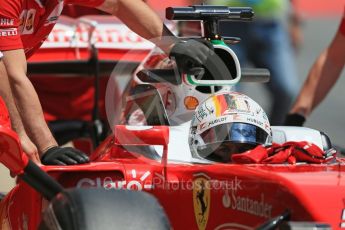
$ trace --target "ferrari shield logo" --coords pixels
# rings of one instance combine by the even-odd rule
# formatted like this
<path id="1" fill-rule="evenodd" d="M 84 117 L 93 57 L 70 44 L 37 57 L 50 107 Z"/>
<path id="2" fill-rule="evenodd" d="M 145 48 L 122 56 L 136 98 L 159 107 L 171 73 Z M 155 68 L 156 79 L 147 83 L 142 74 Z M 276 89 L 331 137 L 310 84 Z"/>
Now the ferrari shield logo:
<path id="1" fill-rule="evenodd" d="M 199 230 L 203 230 L 206 229 L 207 224 L 209 215 L 210 205 L 210 183 L 208 177 L 204 174 L 198 174 L 196 179 L 193 182 L 193 203 L 195 216 L 198 227 Z"/>

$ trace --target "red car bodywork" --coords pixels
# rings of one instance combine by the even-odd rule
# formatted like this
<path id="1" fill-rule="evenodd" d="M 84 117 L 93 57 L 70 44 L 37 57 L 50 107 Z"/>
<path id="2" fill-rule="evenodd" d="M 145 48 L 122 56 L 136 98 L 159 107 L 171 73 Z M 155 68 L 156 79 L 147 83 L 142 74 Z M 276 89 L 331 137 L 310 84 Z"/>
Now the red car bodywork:
<path id="1" fill-rule="evenodd" d="M 65 187 L 98 187 L 106 189 L 134 189 L 146 191 L 156 196 L 166 211 L 174 229 L 252 229 L 273 217 L 278 216 L 286 210 L 291 211 L 291 220 L 298 221 L 312 221 L 328 223 L 335 229 L 345 226 L 345 165 L 341 163 L 324 164 L 278 165 L 260 165 L 210 164 L 168 160 L 169 128 L 164 126 L 138 131 L 129 130 L 123 126 L 118 126 L 114 135 L 109 136 L 91 155 L 92 163 L 78 166 L 42 166 L 42 168 Z M 37 229 L 41 218 L 41 212 L 48 204 L 40 194 L 20 180 L 14 189 L 10 191 L 1 203 L 0 210 L 0 222 L 3 229 Z M 31 62 L 71 60 L 84 60 L 90 57 L 89 50 L 85 47 L 80 49 L 79 57 L 76 57 L 75 48 L 63 47 L 66 38 L 58 36 L 58 32 L 50 38 L 55 43 L 62 42 L 62 47 L 48 47 L 41 49 L 40 53 L 32 58 Z M 86 99 L 73 106 L 78 110 L 73 111 L 63 108 L 53 115 L 49 109 L 57 108 L 56 104 L 68 104 L 61 102 L 61 98 L 49 108 L 49 101 L 43 89 L 48 83 L 41 87 L 36 86 L 43 101 L 43 107 L 47 106 L 45 112 L 46 118 L 57 119 L 61 117 L 90 119 L 89 112 L 92 107 L 92 91 L 86 91 Z M 129 151 L 126 146 L 144 145 L 160 145 L 164 146 L 161 159 L 151 159 L 134 151 Z M 100 49 L 100 59 L 119 60 L 127 50 Z M 143 50 L 130 56 L 135 61 L 141 61 L 148 51 Z M 125 138 L 131 135 L 138 136 L 141 142 L 137 142 L 135 138 Z M 31 76 L 33 81 L 39 81 L 41 76 Z M 65 92 L 65 100 L 71 101 L 71 97 Z M 76 112 L 73 117 L 70 112 Z M 93 83 L 89 82 L 90 89 Z M 105 111 L 103 106 L 100 111 Z"/>
<path id="2" fill-rule="evenodd" d="M 159 160 L 152 160 L 140 154 L 127 151 L 125 146 L 130 145 L 130 141 L 126 141 L 121 146 L 118 139 L 111 135 L 91 156 L 93 162 L 87 165 L 58 167 L 52 166 L 41 167 L 65 187 L 98 187 L 106 189 L 132 189 L 141 190 L 154 194 L 158 199 L 166 211 L 174 229 L 251 229 L 289 209 L 292 221 L 313 221 L 331 224 L 334 229 L 340 228 L 343 223 L 343 219 L 345 191 L 344 164 L 339 163 L 324 165 L 247 165 L 225 164 L 202 164 L 167 161 L 167 154 L 163 152 L 163 157 Z M 13 229 L 36 229 L 40 219 L 42 209 L 46 206 L 40 195 L 23 182 L 19 182 L 17 186 L 8 194 L 3 203 L 8 221 Z M 169 129 L 164 126 L 147 130 L 142 134 L 134 134 L 140 137 L 145 134 L 145 139 L 150 143 L 168 145 L 159 140 L 152 140 L 156 137 L 169 136 Z M 121 133 L 123 126 L 117 129 L 117 136 L 128 135 L 128 131 Z M 139 144 L 133 141 L 134 145 Z"/>

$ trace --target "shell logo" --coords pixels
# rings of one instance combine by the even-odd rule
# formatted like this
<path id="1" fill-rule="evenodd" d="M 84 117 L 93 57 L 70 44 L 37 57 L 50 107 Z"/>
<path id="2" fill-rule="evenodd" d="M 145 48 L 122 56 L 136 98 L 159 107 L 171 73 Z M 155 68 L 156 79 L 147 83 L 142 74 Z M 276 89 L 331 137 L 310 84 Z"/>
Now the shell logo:
<path id="1" fill-rule="evenodd" d="M 197 98 L 192 96 L 187 96 L 187 98 L 186 96 L 184 100 L 184 104 L 186 108 L 186 109 L 191 110 L 195 110 L 196 108 L 199 104 L 199 102 Z"/>

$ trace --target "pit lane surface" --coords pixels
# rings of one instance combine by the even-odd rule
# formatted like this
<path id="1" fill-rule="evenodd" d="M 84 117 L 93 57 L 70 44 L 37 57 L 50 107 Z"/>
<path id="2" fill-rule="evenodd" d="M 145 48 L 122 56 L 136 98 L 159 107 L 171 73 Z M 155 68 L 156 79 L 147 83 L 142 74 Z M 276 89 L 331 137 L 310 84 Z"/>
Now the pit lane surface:
<path id="1" fill-rule="evenodd" d="M 342 76 L 337 83 L 337 84 L 330 94 L 316 110 L 308 120 L 306 126 L 325 131 L 330 136 L 333 143 L 345 147 L 344 136 L 345 138 L 345 102 L 344 98 L 345 94 L 345 72 L 343 71 Z M 310 19 L 306 19 L 304 23 L 304 43 L 296 59 L 300 81 L 302 83 L 315 59 L 322 50 L 331 41 L 338 26 L 340 18 L 339 14 L 333 18 Z M 269 105 L 268 100 L 269 100 L 268 96 L 263 87 L 256 84 L 250 84 L 246 91 L 248 95 L 256 99 L 258 103 L 262 105 L 266 111 L 268 111 Z M 0 166 L 0 192 L 8 191 L 14 184 L 14 180 L 10 178 L 9 173 L 1 164 Z"/>

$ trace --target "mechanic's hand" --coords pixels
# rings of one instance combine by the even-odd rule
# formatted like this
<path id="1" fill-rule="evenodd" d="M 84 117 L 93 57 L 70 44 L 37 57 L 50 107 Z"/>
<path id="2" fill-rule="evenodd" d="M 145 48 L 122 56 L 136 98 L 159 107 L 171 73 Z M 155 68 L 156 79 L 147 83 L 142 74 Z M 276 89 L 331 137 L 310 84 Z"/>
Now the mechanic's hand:
<path id="1" fill-rule="evenodd" d="M 36 147 L 26 134 L 24 135 L 19 135 L 22 148 L 22 149 L 24 152 L 28 157 L 31 160 L 35 163 L 39 165 L 41 162 L 38 151 L 37 147 Z"/>
<path id="2" fill-rule="evenodd" d="M 303 126 L 304 122 L 305 124 L 306 119 L 305 117 L 297 113 L 291 113 L 293 114 L 288 114 L 285 119 L 284 125 L 287 126 Z"/>
<path id="3" fill-rule="evenodd" d="M 196 70 L 201 68 L 206 62 L 208 57 L 212 54 L 214 49 L 211 43 L 203 39 L 190 39 L 188 40 L 181 40 L 176 43 L 172 48 L 170 52 L 170 58 L 174 58 L 179 69 L 179 71 L 188 74 L 196 74 Z"/>
<path id="4" fill-rule="evenodd" d="M 70 147 L 62 147 L 56 146 L 47 150 L 41 158 L 42 164 L 47 165 L 72 165 L 88 163 L 90 161 L 89 160 L 88 156 L 84 153 L 74 148 Z"/>

